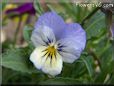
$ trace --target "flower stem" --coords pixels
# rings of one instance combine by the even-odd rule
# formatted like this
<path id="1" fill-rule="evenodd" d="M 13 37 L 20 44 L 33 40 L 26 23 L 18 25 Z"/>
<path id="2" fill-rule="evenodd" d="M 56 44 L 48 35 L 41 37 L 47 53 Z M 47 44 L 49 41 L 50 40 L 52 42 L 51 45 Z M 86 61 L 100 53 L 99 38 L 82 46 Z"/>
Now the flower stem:
<path id="1" fill-rule="evenodd" d="M 20 16 L 19 19 L 18 25 L 15 32 L 14 37 L 13 46 L 15 46 L 17 39 L 16 41 L 20 27 L 21 26 L 22 16 Z"/>
<path id="2" fill-rule="evenodd" d="M 100 8 L 101 7 L 98 7 L 96 8 L 88 15 L 82 20 L 81 25 L 83 26 L 87 20 L 93 16 Z"/>
<path id="3" fill-rule="evenodd" d="M 114 62 L 114 52 L 113 54 L 114 48 L 114 37 L 113 40 L 110 41 L 112 49 L 111 54 L 112 52 L 112 59 Z"/>
<path id="4" fill-rule="evenodd" d="M 111 31 L 113 30 L 111 30 L 112 26 L 111 28 L 112 24 L 112 12 L 109 10 L 107 10 L 105 14 L 106 20 L 106 25 L 109 33 L 108 33 L 110 41 L 113 35 Z"/>
<path id="5" fill-rule="evenodd" d="M 96 54 L 91 47 L 90 49 L 89 47 L 88 51 L 93 57 L 96 62 L 97 60 L 98 65 L 100 68 L 101 70 L 101 65 L 100 60 L 99 60 L 97 55 Z"/>

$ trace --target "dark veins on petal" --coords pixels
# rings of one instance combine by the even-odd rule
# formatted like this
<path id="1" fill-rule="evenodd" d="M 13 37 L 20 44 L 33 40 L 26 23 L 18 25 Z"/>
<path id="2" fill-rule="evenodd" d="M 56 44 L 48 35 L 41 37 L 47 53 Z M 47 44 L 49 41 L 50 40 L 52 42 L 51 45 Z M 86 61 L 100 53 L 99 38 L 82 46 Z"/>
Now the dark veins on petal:
<path id="1" fill-rule="evenodd" d="M 41 52 L 45 52 L 45 54 L 41 57 L 46 57 L 46 61 L 49 57 L 50 59 L 50 65 L 52 63 L 52 59 L 55 58 L 56 60 L 56 56 L 57 52 L 54 46 L 50 46 L 50 44 L 46 49 Z"/>
<path id="2" fill-rule="evenodd" d="M 54 45 L 50 45 L 52 42 L 53 44 L 53 39 L 51 39 L 48 37 L 47 36 L 47 41 L 43 41 L 46 43 L 47 48 L 41 52 L 44 52 L 44 56 L 43 54 L 42 58 L 46 57 L 46 58 L 45 62 L 49 57 L 50 59 L 50 64 L 52 67 L 52 62 L 53 58 L 57 59 L 57 58 L 56 55 L 57 57 L 57 52 L 61 55 L 60 51 L 61 52 L 67 52 L 63 50 L 64 46 L 65 48 L 66 46 L 60 43 L 57 44 L 58 46 L 56 49 Z"/>

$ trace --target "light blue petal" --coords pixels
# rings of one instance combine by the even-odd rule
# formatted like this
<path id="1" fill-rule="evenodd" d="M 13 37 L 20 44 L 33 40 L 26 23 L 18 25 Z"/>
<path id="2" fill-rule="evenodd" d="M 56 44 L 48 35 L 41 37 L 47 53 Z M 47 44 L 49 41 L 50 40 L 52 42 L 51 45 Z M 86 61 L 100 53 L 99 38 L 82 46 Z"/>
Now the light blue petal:
<path id="1" fill-rule="evenodd" d="M 67 28 L 65 29 L 64 34 L 61 35 L 61 39 L 63 39 L 65 38 L 70 39 L 66 41 L 72 41 L 72 39 L 74 43 L 73 47 L 76 49 L 78 49 L 82 51 L 85 47 L 86 41 L 86 33 L 82 27 L 77 23 L 73 23 L 69 24 L 66 24 Z M 73 45 L 68 45 L 71 46 Z"/>
<path id="2" fill-rule="evenodd" d="M 42 25 L 50 27 L 53 31 L 55 35 L 56 39 L 60 39 L 61 35 L 62 34 L 63 34 L 66 27 L 66 26 L 63 19 L 62 20 L 61 16 L 58 15 L 54 12 L 48 12 L 44 14 L 39 17 L 38 20 L 35 25 L 35 29 L 38 29 L 41 24 L 42 27 Z"/>
<path id="3" fill-rule="evenodd" d="M 35 47 L 42 46 L 48 46 L 48 44 L 53 43 L 57 42 L 56 41 L 55 36 L 52 30 L 53 29 L 48 28 L 50 27 L 45 26 L 41 26 L 37 29 L 36 29 L 32 32 L 31 39 Z"/>
<path id="4" fill-rule="evenodd" d="M 77 23 L 73 23 L 71 24 L 66 24 L 67 28 L 65 29 L 64 34 L 61 35 L 61 39 L 56 43 L 59 45 L 58 49 L 62 57 L 63 61 L 68 63 L 72 63 L 76 60 L 79 59 L 80 56 L 85 47 L 86 41 L 86 33 L 82 27 L 78 24 Z"/>
<path id="5" fill-rule="evenodd" d="M 83 48 L 77 46 L 80 46 L 79 43 L 77 43 L 74 39 L 70 38 L 65 38 L 63 39 L 62 39 L 58 41 L 57 42 L 58 47 L 58 51 L 62 57 L 63 61 L 68 63 L 72 63 L 76 60 L 79 59 L 80 55 L 81 55 L 82 49 Z"/>

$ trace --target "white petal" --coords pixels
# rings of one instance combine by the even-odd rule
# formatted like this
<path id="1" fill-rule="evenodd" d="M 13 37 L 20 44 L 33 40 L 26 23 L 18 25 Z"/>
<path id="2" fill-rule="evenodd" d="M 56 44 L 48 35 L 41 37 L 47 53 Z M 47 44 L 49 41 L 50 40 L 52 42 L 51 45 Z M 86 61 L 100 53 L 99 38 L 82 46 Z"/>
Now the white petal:
<path id="1" fill-rule="evenodd" d="M 57 42 L 58 45 L 58 43 L 64 47 L 60 48 L 63 50 L 59 51 L 59 52 L 61 55 L 64 62 L 72 63 L 79 58 L 82 51 L 83 50 L 77 47 L 73 47 L 76 45 L 76 41 L 75 43 L 74 40 L 68 38 L 62 39 Z"/>
<path id="2" fill-rule="evenodd" d="M 57 52 L 56 58 L 52 58 L 51 60 L 51 57 L 47 57 L 49 58 L 45 57 L 47 56 L 43 57 L 45 53 L 46 52 L 41 52 L 47 48 L 45 47 L 39 47 L 37 48 L 33 51 L 33 52 L 30 57 L 30 59 L 34 65 L 37 69 L 40 69 L 45 73 L 49 74 L 53 76 L 60 74 L 62 69 L 62 58 Z"/>
<path id="3" fill-rule="evenodd" d="M 53 76 L 57 75 L 61 73 L 61 70 L 62 70 L 62 57 L 58 53 L 56 58 L 53 58 L 53 59 L 49 58 L 46 60 L 45 64 L 43 65 L 42 70 L 43 72 L 47 73 Z M 50 61 L 52 62 L 50 63 Z M 51 60 L 52 60 L 52 61 Z"/>
<path id="4" fill-rule="evenodd" d="M 55 41 L 55 36 L 51 28 L 50 28 L 46 26 L 40 26 L 40 27 L 34 30 L 32 34 L 31 39 L 33 43 L 36 47 L 43 45 L 46 45 L 46 41 L 47 43 L 50 39 L 52 41 L 53 39 L 53 44 L 56 40 Z"/>
<path id="5" fill-rule="evenodd" d="M 46 47 L 39 47 L 35 49 L 30 56 L 30 59 L 31 61 L 37 69 L 41 69 L 45 61 L 45 58 L 42 57 L 44 54 L 42 51 L 46 49 Z"/>
<path id="6" fill-rule="evenodd" d="M 77 53 L 77 56 L 71 53 L 65 52 L 60 52 L 61 56 L 62 56 L 62 60 L 65 62 L 70 63 L 72 63 L 80 57 L 80 53 L 79 52 L 75 52 Z"/>

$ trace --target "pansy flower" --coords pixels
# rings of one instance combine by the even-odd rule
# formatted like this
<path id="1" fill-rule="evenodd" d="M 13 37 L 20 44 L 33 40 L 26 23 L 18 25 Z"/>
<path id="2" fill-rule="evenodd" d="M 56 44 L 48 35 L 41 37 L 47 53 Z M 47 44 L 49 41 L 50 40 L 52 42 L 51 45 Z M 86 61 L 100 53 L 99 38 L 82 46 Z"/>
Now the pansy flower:
<path id="1" fill-rule="evenodd" d="M 30 56 L 30 59 L 32 63 L 33 63 L 36 68 L 50 75 L 54 76 L 60 74 L 62 70 L 63 64 L 63 62 L 72 63 L 80 57 L 82 51 L 84 50 L 86 42 L 86 34 L 84 30 L 82 28 L 78 23 L 72 23 L 68 24 L 64 22 L 64 20 L 60 17 L 62 16 L 57 15 L 56 12 L 48 12 L 40 16 L 38 20 L 35 25 L 35 28 L 32 33 L 31 39 L 33 43 L 36 48 L 35 49 Z"/>
<path id="2" fill-rule="evenodd" d="M 35 10 L 33 6 L 33 3 L 26 3 L 19 6 L 19 7 L 7 10 L 6 9 L 6 14 L 12 14 L 17 15 L 21 15 L 25 13 L 32 14 L 30 15 L 34 14 L 33 15 L 35 14 Z"/>

